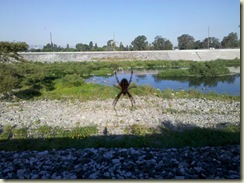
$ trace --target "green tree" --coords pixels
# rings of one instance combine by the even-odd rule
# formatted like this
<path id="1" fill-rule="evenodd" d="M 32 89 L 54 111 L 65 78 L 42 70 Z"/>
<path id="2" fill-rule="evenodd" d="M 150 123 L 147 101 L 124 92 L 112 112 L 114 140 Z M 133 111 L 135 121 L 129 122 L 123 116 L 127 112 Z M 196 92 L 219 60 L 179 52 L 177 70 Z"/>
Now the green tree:
<path id="1" fill-rule="evenodd" d="M 138 36 L 131 42 L 132 47 L 133 45 L 133 50 L 146 50 L 147 46 L 148 46 L 148 42 L 145 40 L 147 40 L 146 36 L 142 35 Z"/>
<path id="2" fill-rule="evenodd" d="M 42 50 L 45 52 L 51 52 L 53 49 L 53 44 L 52 44 L 49 43 L 45 45 Z"/>
<path id="3" fill-rule="evenodd" d="M 182 35 L 177 38 L 178 42 L 178 45 L 179 49 L 193 49 L 195 46 L 195 42 L 194 37 L 191 36 L 187 34 L 184 34 Z"/>
<path id="4" fill-rule="evenodd" d="M 165 38 L 163 38 L 160 36 L 156 36 L 152 44 L 153 44 L 154 50 L 172 50 L 173 46 L 171 42 Z"/>
<path id="5" fill-rule="evenodd" d="M 202 42 L 202 48 L 220 48 L 221 46 L 220 42 L 218 41 L 220 40 L 214 37 L 208 37 L 210 38 L 205 38 Z"/>
<path id="6" fill-rule="evenodd" d="M 23 60 L 21 56 L 17 53 L 20 52 L 27 51 L 29 46 L 28 45 L 27 43 L 23 42 L 0 42 L 0 62 L 4 62 L 9 61 L 10 56 L 11 57 L 16 59 L 17 60 Z"/>
<path id="7" fill-rule="evenodd" d="M 202 42 L 199 40 L 198 40 L 194 42 L 194 49 L 202 49 Z"/>
<path id="8" fill-rule="evenodd" d="M 94 42 L 90 41 L 89 46 L 89 50 L 93 50 L 93 43 Z"/>
<path id="9" fill-rule="evenodd" d="M 95 42 L 94 50 L 97 50 L 98 48 L 97 42 L 96 44 Z"/>
<path id="10" fill-rule="evenodd" d="M 226 35 L 221 42 L 222 47 L 227 48 L 235 48 L 240 46 L 240 43 L 238 39 L 237 33 L 232 33 L 234 32 L 230 33 L 227 37 Z"/>
<path id="11" fill-rule="evenodd" d="M 173 44 L 168 40 L 166 40 L 165 43 L 165 50 L 172 50 L 173 48 Z"/>
<path id="12" fill-rule="evenodd" d="M 80 43 L 79 43 L 77 44 L 76 45 L 76 50 L 79 51 L 89 51 L 89 45 Z"/>
<path id="13" fill-rule="evenodd" d="M 120 42 L 119 49 L 120 51 L 124 51 L 125 49 L 124 44 L 123 46 L 122 42 Z"/>

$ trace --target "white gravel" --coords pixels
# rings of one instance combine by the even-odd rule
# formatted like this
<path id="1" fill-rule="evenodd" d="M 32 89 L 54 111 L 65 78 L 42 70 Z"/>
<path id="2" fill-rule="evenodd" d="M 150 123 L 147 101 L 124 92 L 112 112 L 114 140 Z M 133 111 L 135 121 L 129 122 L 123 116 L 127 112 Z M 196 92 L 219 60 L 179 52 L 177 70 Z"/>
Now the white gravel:
<path id="1" fill-rule="evenodd" d="M 144 125 L 150 127 L 164 126 L 168 128 L 180 129 L 198 126 L 199 127 L 209 127 L 213 128 L 220 127 L 227 124 L 231 124 L 240 125 L 240 101 L 234 101 L 224 102 L 216 100 L 198 99 L 165 99 L 157 97 L 144 97 L 134 96 L 136 103 L 135 107 L 132 111 L 129 99 L 124 97 L 117 102 L 116 110 L 113 109 L 112 104 L 113 100 L 111 99 L 103 101 L 98 100 L 94 101 L 89 101 L 83 102 L 78 100 L 74 101 L 67 100 L 63 101 L 54 100 L 40 101 L 42 100 L 32 101 L 8 102 L 0 102 L 0 126 L 10 125 L 18 127 L 23 127 L 34 128 L 38 125 L 47 125 L 53 127 L 57 126 L 66 128 L 68 129 L 77 126 L 97 125 L 101 135 L 106 127 L 108 134 L 123 134 L 125 128 L 131 125 L 136 124 Z"/>

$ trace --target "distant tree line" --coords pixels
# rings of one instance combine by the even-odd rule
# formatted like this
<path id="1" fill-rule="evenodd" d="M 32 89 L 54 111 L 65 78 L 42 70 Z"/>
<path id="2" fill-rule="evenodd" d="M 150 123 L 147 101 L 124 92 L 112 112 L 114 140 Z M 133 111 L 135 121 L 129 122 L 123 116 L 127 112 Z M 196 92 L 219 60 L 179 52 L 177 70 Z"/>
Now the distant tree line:
<path id="1" fill-rule="evenodd" d="M 166 39 L 161 36 L 155 36 L 153 43 L 148 43 L 146 35 L 139 35 L 132 41 L 130 45 L 124 46 L 122 42 L 118 44 L 113 40 L 108 40 L 106 45 L 99 47 L 96 42 L 95 45 L 91 40 L 89 44 L 81 43 L 77 43 L 75 48 L 70 48 L 69 43 L 65 48 L 52 43 L 47 44 L 41 49 L 33 48 L 29 51 L 36 52 L 64 52 L 87 51 L 122 51 L 145 50 L 167 50 L 178 49 L 182 50 L 189 49 L 204 49 L 213 48 L 217 49 L 222 48 L 236 48 L 240 47 L 240 39 L 238 39 L 237 33 L 232 32 L 223 38 L 222 41 L 214 37 L 208 37 L 202 40 L 195 40 L 193 36 L 186 34 L 181 35 L 177 38 L 178 42 L 178 46 L 174 47 L 170 40 Z M 17 52 L 27 51 L 29 47 L 25 42 L 0 42 L 0 59 L 4 60 L 10 56 L 14 57 L 18 57 Z"/>

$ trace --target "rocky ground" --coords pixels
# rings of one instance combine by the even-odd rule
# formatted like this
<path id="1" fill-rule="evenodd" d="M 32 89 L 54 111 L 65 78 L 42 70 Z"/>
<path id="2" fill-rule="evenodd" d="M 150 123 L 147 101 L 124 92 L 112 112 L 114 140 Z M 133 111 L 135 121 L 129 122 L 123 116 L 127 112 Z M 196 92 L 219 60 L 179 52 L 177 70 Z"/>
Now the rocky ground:
<path id="1" fill-rule="evenodd" d="M 10 152 L 0 151 L 0 178 L 5 179 L 240 179 L 240 145 L 235 146 L 194 148 L 188 147 L 176 149 L 175 148 L 167 149 L 143 148 L 137 149 L 131 148 L 127 149 L 119 148 L 114 148 L 110 149 L 102 148 L 97 149 L 91 148 L 80 150 L 73 149 L 44 151 L 40 152 L 36 151 Z"/>
<path id="2" fill-rule="evenodd" d="M 176 148 L 165 149 L 145 148 L 137 149 L 131 148 L 127 149 L 115 148 L 108 149 L 104 148 L 95 149 L 91 148 L 80 150 L 73 149 L 44 151 L 40 152 L 36 151 L 0 151 L 0 178 L 5 179 L 100 179 L 108 178 L 113 179 L 226 179 L 240 179 L 240 145 L 233 146 L 193 148 L 189 147 L 174 149 Z M 71 128 L 78 125 L 85 126 L 97 124 L 100 135 L 106 127 L 109 134 L 123 134 L 125 127 L 134 124 L 142 124 L 149 127 L 155 127 L 162 125 L 167 128 L 174 129 L 179 129 L 190 128 L 195 126 L 220 128 L 228 124 L 240 125 L 240 102 L 236 101 L 222 102 L 222 101 L 202 99 L 165 99 L 157 97 L 141 97 L 135 96 L 136 106 L 131 110 L 130 101 L 126 98 L 122 98 L 117 104 L 115 111 L 112 106 L 113 99 L 102 101 L 99 100 L 83 102 L 79 101 L 60 101 L 54 100 L 40 101 L 0 102 L 0 123 L 1 127 L 8 124 L 18 127 L 25 127 L 34 128 L 39 125 L 60 126 L 67 128 Z"/>
<path id="3" fill-rule="evenodd" d="M 200 127 L 222 127 L 223 125 L 230 124 L 240 125 L 240 102 L 238 101 L 224 102 L 215 100 L 199 99 L 165 99 L 157 97 L 143 97 L 135 96 L 136 106 L 131 111 L 131 104 L 127 97 L 124 97 L 118 101 L 115 111 L 112 105 L 113 100 L 111 99 L 103 101 L 98 100 L 94 101 L 88 101 L 84 102 L 78 101 L 61 101 L 55 100 L 39 101 L 23 101 L 11 103 L 9 102 L 0 102 L 0 125 L 3 126 L 9 124 L 13 126 L 20 127 L 36 128 L 39 125 L 46 125 L 54 127 L 56 126 L 63 127 L 68 129 L 77 126 L 97 125 L 101 135 L 106 127 L 109 134 L 123 134 L 125 128 L 131 125 L 136 124 L 144 125 L 148 127 L 154 127 L 163 126 L 172 129 L 183 129 L 197 126 Z"/>

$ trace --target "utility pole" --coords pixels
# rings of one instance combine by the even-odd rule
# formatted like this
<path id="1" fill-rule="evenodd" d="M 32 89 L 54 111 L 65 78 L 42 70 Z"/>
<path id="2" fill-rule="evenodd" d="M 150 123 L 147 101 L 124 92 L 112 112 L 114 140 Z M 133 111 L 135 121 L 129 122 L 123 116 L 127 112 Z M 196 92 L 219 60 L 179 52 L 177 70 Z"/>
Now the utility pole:
<path id="1" fill-rule="evenodd" d="M 208 25 L 208 50 L 209 48 L 209 37 L 210 27 Z"/>
<path id="2" fill-rule="evenodd" d="M 53 51 L 53 47 L 52 38 L 52 33 L 50 31 L 50 37 L 51 47 L 51 51 Z"/>

